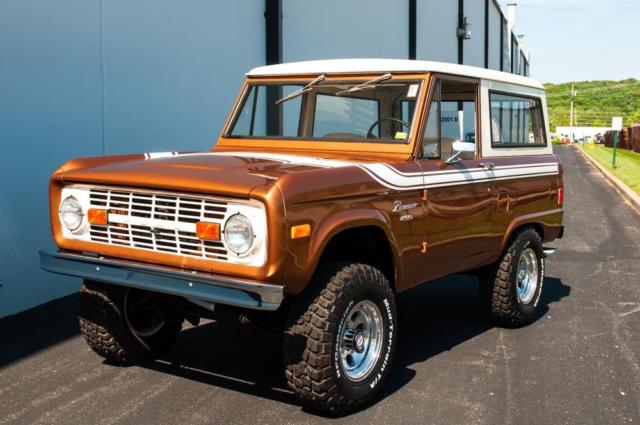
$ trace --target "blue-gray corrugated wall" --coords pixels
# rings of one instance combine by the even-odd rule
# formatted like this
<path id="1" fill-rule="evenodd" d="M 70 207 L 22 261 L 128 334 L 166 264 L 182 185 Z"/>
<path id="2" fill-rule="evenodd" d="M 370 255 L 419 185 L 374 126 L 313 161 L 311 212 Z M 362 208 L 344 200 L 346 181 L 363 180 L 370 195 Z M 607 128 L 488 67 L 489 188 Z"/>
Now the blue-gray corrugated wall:
<path id="1" fill-rule="evenodd" d="M 209 149 L 215 140 L 247 70 L 264 63 L 264 2 L 255 0 L 178 2 L 165 0 L 110 1 L 84 0 L 37 1 L 29 0 L 0 0 L 0 284 L 0 318 L 77 290 L 80 281 L 39 271 L 37 248 L 53 248 L 50 235 L 47 200 L 47 185 L 50 174 L 66 160 L 76 157 L 132 152 Z"/>

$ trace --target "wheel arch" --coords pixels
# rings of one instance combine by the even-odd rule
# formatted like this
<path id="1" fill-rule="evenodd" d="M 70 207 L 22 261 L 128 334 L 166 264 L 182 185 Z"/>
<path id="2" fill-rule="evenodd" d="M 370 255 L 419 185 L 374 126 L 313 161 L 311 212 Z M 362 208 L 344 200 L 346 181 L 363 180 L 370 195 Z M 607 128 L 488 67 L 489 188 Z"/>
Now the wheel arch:
<path id="1" fill-rule="evenodd" d="M 504 234 L 501 246 L 501 253 L 505 250 L 509 244 L 511 240 L 524 230 L 530 228 L 537 232 L 543 242 L 545 239 L 545 223 L 540 221 L 534 220 L 525 220 L 521 221 L 516 221 L 512 222 L 506 233 Z"/>
<path id="2" fill-rule="evenodd" d="M 318 228 L 309 246 L 312 269 L 311 278 L 321 264 L 326 261 L 343 261 L 367 263 L 379 269 L 387 278 L 395 291 L 398 278 L 401 274 L 401 264 L 396 244 L 389 224 L 383 214 L 378 211 L 366 210 L 350 210 L 336 215 L 324 226 Z"/>

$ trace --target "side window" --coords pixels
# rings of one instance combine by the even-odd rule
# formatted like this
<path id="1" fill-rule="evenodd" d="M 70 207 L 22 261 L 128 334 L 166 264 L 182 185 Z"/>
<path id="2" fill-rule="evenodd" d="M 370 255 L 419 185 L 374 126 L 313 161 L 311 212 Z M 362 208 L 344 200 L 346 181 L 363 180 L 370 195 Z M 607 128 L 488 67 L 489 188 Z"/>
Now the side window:
<path id="1" fill-rule="evenodd" d="M 313 126 L 313 137 L 326 138 L 346 138 L 354 136 L 361 138 L 366 138 L 368 131 L 372 124 L 377 122 L 379 118 L 379 105 L 377 100 L 342 96 L 337 96 L 318 94 L 316 97 L 315 114 Z M 380 137 L 380 127 L 378 124 L 374 129 L 376 137 Z"/>
<path id="2" fill-rule="evenodd" d="M 461 142 L 476 145 L 476 115 L 477 85 L 473 83 L 441 80 L 437 82 L 423 138 L 422 151 L 422 157 L 432 159 L 447 159 L 456 152 L 453 147 L 455 142 Z M 464 152 L 459 159 L 473 159 L 476 155 L 472 152 Z M 471 146 L 473 152 L 475 147 Z"/>
<path id="3" fill-rule="evenodd" d="M 437 80 L 429 111 L 429 114 L 423 136 L 421 155 L 423 158 L 436 159 L 440 158 L 440 90 L 441 84 Z"/>
<path id="4" fill-rule="evenodd" d="M 513 147 L 542 146 L 546 145 L 541 103 L 540 99 L 490 92 L 491 112 L 491 139 L 493 147 Z"/>

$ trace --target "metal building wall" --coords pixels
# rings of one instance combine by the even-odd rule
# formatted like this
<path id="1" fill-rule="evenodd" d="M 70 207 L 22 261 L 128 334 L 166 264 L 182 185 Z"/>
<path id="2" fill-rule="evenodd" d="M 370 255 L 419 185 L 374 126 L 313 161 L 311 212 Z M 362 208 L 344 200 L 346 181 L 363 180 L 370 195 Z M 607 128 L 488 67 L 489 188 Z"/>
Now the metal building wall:
<path id="1" fill-rule="evenodd" d="M 458 2 L 454 0 L 440 1 L 442 0 L 417 0 L 417 26 L 416 59 L 458 63 L 458 40 L 456 35 L 456 31 L 458 23 Z"/>
<path id="2" fill-rule="evenodd" d="M 2 0 L 0 9 L 0 158 L 0 317 L 20 311 L 77 290 L 80 281 L 40 272 L 37 248 L 53 248 L 49 227 L 47 185 L 50 174 L 66 160 L 77 157 L 130 152 L 208 149 L 214 142 L 248 68 L 264 64 L 264 3 L 253 0 L 226 2 L 194 1 L 185 3 L 169 1 L 67 0 L 57 2 Z"/>
<path id="3" fill-rule="evenodd" d="M 501 41 L 502 15 L 495 3 L 491 0 L 489 3 L 489 18 L 488 23 L 489 37 L 489 41 L 488 45 L 489 49 L 489 54 L 488 56 L 489 60 L 488 67 L 500 71 Z"/>
<path id="4" fill-rule="evenodd" d="M 518 44 L 516 40 L 516 36 L 512 34 L 511 57 L 511 72 L 515 74 L 520 74 L 520 67 L 521 57 Z"/>
<path id="5" fill-rule="evenodd" d="M 3 2 L 0 8 L 0 114 L 0 225 L 0 316 L 10 314 L 63 295 L 76 289 L 76 282 L 39 271 L 37 248 L 52 248 L 49 228 L 47 183 L 49 175 L 68 158 L 75 156 L 93 156 L 102 154 L 102 105 L 101 101 L 99 7 L 97 2 L 77 0 L 67 2 L 64 8 L 54 2 L 41 2 L 36 5 L 26 5 L 22 2 Z"/>
<path id="6" fill-rule="evenodd" d="M 484 67 L 484 56 L 485 40 L 484 36 L 485 16 L 485 0 L 465 0 L 463 8 L 464 16 L 468 17 L 470 21 L 471 38 L 463 41 L 463 64 L 472 66 Z"/>
<path id="7" fill-rule="evenodd" d="M 407 28 L 409 3 L 405 1 L 371 0 L 327 0 L 320 2 L 313 0 L 283 0 L 283 58 L 285 62 L 317 59 L 359 57 L 381 57 L 406 59 L 408 54 L 408 32 Z"/>
<path id="8" fill-rule="evenodd" d="M 511 72 L 511 35 L 507 28 L 507 24 L 505 20 L 503 20 L 502 27 L 502 71 L 507 72 Z"/>
<path id="9" fill-rule="evenodd" d="M 265 53 L 263 3 L 252 0 L 213 2 L 205 0 L 184 2 L 150 0 L 124 1 L 125 0 L 103 2 L 105 109 L 107 154 L 147 151 L 201 150 L 211 148 L 216 139 L 248 69 L 264 64 Z"/>

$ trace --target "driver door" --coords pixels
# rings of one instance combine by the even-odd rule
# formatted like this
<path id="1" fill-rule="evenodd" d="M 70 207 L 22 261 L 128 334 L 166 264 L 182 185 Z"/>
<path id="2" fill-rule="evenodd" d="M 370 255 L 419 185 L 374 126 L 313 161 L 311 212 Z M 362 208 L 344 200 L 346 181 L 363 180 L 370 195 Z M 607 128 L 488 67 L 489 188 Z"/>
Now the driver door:
<path id="1" fill-rule="evenodd" d="M 424 215 L 420 225 L 425 236 L 426 250 L 423 256 L 424 280 L 430 280 L 453 273 L 469 270 L 482 265 L 491 255 L 492 235 L 490 217 L 493 201 L 491 184 L 483 173 L 478 149 L 480 132 L 478 123 L 479 111 L 479 81 L 464 78 L 439 77 L 436 81 L 419 152 L 419 162 L 424 178 L 425 190 L 423 194 Z M 456 142 L 472 143 L 476 148 L 462 154 L 449 164 L 445 161 L 453 155 Z"/>

